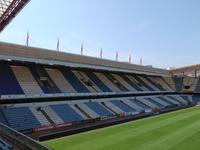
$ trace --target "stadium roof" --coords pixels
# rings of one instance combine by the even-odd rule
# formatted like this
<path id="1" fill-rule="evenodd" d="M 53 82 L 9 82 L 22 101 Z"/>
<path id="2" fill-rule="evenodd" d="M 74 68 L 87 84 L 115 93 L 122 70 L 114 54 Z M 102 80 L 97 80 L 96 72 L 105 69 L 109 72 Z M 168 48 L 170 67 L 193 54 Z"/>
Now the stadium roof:
<path id="1" fill-rule="evenodd" d="M 175 74 L 176 73 L 188 72 L 192 72 L 196 70 L 200 70 L 200 64 L 194 64 L 196 65 L 192 65 L 178 68 L 172 69 L 170 71 Z"/>
<path id="2" fill-rule="evenodd" d="M 3 30 L 12 20 L 24 7 L 30 0 L 0 0 L 0 32 L 3 31 Z"/>
<path id="3" fill-rule="evenodd" d="M 64 52 L 60 52 L 53 50 L 24 46 L 20 45 L 1 42 L 0 43 L 0 60 L 17 61 L 29 62 L 33 62 L 39 64 L 54 65 L 65 66 L 75 68 L 86 68 L 98 70 L 112 71 L 117 72 L 121 72 L 132 73 L 149 75 L 164 76 L 170 76 L 169 72 L 168 70 L 150 67 L 143 66 L 139 65 L 120 62 L 104 59 L 96 58 L 88 56 L 83 56 L 75 54 L 72 54 Z"/>

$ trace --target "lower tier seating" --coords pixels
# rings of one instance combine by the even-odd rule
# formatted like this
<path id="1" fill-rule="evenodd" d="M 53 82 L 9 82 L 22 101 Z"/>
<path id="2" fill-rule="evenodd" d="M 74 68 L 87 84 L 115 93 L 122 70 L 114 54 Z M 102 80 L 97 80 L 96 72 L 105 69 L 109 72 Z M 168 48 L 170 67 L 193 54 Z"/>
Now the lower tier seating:
<path id="1" fill-rule="evenodd" d="M 21 107 L 4 107 L 2 110 L 4 114 L 9 126 L 15 129 L 20 131 L 21 130 L 25 130 L 34 128 L 39 127 L 41 126 L 39 122 L 33 114 L 29 107 L 24 107 L 25 106 Z"/>
<path id="2" fill-rule="evenodd" d="M 94 119 L 107 119 L 115 117 L 130 115 L 136 115 L 142 113 L 149 112 L 153 112 L 156 110 L 162 110 L 170 108 L 174 108 L 180 106 L 186 106 L 190 104 L 197 104 L 199 100 L 197 97 L 189 95 L 165 95 L 167 96 L 159 95 L 153 96 L 141 96 L 133 97 L 113 98 L 95 99 L 77 100 L 69 101 L 51 102 L 28 104 L 20 104 L 4 105 L 0 107 L 0 122 L 5 123 L 9 126 L 19 131 L 30 130 L 30 129 L 41 128 L 45 126 L 51 126 L 63 124 L 69 124 L 80 123 L 87 120 Z"/>

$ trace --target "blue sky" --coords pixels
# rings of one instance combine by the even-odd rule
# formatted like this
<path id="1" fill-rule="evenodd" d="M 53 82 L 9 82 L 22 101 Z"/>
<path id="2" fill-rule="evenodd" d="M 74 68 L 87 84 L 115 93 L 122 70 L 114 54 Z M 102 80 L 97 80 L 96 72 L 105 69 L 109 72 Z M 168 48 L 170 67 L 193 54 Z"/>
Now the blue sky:
<path id="1" fill-rule="evenodd" d="M 98 57 L 100 49 L 103 48 L 103 57 L 107 59 L 115 59 L 115 54 L 118 50 L 120 61 L 128 61 L 129 54 L 131 54 L 133 62 L 134 63 L 138 64 L 141 56 L 143 59 L 144 65 L 152 65 L 156 67 L 177 67 L 199 63 L 200 59 L 200 0 L 32 0 L 11 23 L 6 28 L 0 35 L 0 41 L 13 42 L 11 43 L 25 44 L 25 40 L 27 29 L 30 33 L 30 45 L 33 46 L 54 49 L 56 48 L 56 41 L 59 36 L 60 40 L 60 49 L 67 52 L 80 54 L 80 45 L 83 42 L 85 48 L 84 53 L 91 56 Z"/>

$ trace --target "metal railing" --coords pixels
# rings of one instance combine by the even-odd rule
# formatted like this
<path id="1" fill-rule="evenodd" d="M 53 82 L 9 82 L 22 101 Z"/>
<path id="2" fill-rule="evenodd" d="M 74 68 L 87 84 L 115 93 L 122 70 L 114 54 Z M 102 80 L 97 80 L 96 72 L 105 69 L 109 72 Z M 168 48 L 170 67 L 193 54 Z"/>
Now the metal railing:
<path id="1" fill-rule="evenodd" d="M 5 125 L 1 123 L 0 124 L 0 133 L 1 133 L 0 135 L 6 138 L 12 146 L 19 147 L 21 148 L 19 149 L 26 150 L 52 150 L 47 147 L 42 145 L 36 141 L 25 135 Z"/>

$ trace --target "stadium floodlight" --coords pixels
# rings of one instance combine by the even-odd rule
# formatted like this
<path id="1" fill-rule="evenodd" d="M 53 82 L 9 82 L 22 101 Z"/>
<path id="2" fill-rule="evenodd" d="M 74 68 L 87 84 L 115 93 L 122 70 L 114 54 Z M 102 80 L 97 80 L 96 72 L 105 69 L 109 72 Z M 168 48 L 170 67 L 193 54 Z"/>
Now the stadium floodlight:
<path id="1" fill-rule="evenodd" d="M 0 0 L 0 32 L 3 31 L 3 30 L 12 20 L 24 7 L 30 0 Z"/>

